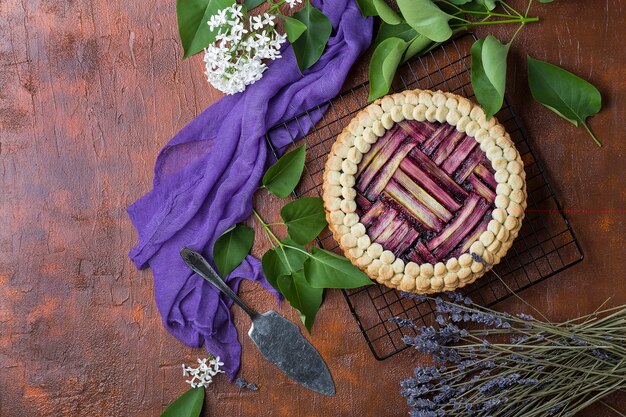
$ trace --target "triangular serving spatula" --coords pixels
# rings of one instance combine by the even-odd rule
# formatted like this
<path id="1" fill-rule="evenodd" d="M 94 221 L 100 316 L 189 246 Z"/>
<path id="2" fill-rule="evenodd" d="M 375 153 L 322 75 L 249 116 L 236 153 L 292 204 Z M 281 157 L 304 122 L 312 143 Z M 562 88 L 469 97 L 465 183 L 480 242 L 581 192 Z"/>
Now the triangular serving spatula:
<path id="1" fill-rule="evenodd" d="M 221 278 L 200 254 L 187 247 L 181 250 L 181 257 L 191 269 L 229 297 L 245 311 L 252 318 L 252 325 L 248 334 L 260 351 L 263 357 L 274 364 L 289 377 L 305 387 L 322 394 L 330 396 L 335 395 L 335 387 L 329 371 L 318 351 L 306 340 L 296 325 L 272 310 L 262 314 L 258 313 L 242 301 Z"/>

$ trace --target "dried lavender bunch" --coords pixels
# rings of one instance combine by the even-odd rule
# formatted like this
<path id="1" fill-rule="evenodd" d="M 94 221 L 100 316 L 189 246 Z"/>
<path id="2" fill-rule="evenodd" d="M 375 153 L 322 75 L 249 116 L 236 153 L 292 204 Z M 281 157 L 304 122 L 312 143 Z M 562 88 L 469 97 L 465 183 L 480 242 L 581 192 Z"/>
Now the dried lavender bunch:
<path id="1" fill-rule="evenodd" d="M 415 337 L 405 336 L 404 341 L 423 353 L 431 354 L 437 366 L 417 366 L 413 377 L 401 382 L 401 393 L 412 408 L 411 417 L 430 417 L 459 415 L 476 416 L 571 416 L 586 406 L 617 390 L 626 388 L 626 306 L 605 309 L 562 323 L 549 323 L 524 314 L 511 315 L 474 304 L 472 300 L 457 293 L 448 293 L 444 298 L 408 294 L 404 296 L 435 303 L 437 327 L 417 326 L 410 320 L 396 318 L 391 320 L 401 325 L 413 327 L 419 334 Z"/>

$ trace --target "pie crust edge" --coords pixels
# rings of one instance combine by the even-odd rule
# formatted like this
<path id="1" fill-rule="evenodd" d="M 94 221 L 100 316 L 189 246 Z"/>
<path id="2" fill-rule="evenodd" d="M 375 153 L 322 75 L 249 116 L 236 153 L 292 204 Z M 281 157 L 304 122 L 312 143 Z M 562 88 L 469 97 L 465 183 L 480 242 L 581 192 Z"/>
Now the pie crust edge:
<path id="1" fill-rule="evenodd" d="M 358 113 L 338 136 L 329 153 L 323 176 L 323 200 L 330 231 L 347 258 L 374 280 L 391 288 L 409 292 L 428 294 L 460 288 L 475 281 L 500 261 L 512 245 L 519 232 L 527 205 L 526 176 L 521 157 L 505 128 L 493 117 L 487 120 L 483 109 L 466 98 L 452 93 L 417 89 L 386 96 L 373 102 Z M 405 262 L 377 243 L 372 243 L 364 226 L 355 212 L 354 188 L 356 168 L 362 157 L 377 140 L 389 129 L 403 120 L 410 120 L 446 123 L 455 126 L 457 130 L 475 138 L 495 171 L 494 177 L 498 184 L 492 217 L 487 228 L 463 255 L 433 265 L 429 263 L 419 265 L 413 262 Z M 471 257 L 472 252 L 479 255 L 487 265 Z"/>

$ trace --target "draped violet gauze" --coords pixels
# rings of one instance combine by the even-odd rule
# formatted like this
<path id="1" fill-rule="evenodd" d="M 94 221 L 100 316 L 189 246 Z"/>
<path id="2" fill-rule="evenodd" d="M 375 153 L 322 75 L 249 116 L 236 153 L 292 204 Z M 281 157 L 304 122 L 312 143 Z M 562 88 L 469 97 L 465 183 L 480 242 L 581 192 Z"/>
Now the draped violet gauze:
<path id="1" fill-rule="evenodd" d="M 303 74 L 299 72 L 291 46 L 285 49 L 282 58 L 272 63 L 263 78 L 239 94 L 225 97 L 204 111 L 179 132 L 161 151 L 156 162 L 153 189 L 127 209 L 139 237 L 139 243 L 130 252 L 131 259 L 140 270 L 149 267 L 153 269 L 156 303 L 166 329 L 186 345 L 200 348 L 204 342 L 208 351 L 224 360 L 223 368 L 233 380 L 239 369 L 241 348 L 230 312 L 231 300 L 223 296 L 209 284 L 189 270 L 179 255 L 179 250 L 187 245 L 210 258 L 215 240 L 229 227 L 250 217 L 252 207 L 252 198 L 270 161 L 265 135 L 268 129 L 332 98 L 338 94 L 353 63 L 371 42 L 372 20 L 362 16 L 354 0 L 319 0 L 314 2 L 332 22 L 333 30 L 325 51 L 318 62 Z M 242 279 L 254 280 L 275 293 L 266 281 L 258 260 L 250 256 L 225 279 L 236 292 Z M 307 130 L 322 117 L 324 109 L 312 113 L 308 124 L 293 125 L 293 131 Z M 288 131 L 273 136 L 272 141 L 277 148 L 288 144 L 292 139 Z"/>

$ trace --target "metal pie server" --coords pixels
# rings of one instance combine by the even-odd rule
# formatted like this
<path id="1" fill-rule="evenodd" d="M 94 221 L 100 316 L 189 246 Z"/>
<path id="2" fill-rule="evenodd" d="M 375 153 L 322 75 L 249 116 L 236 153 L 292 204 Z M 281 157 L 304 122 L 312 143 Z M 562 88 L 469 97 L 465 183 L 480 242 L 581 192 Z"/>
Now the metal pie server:
<path id="1" fill-rule="evenodd" d="M 262 314 L 258 313 L 242 301 L 221 278 L 206 260 L 200 254 L 189 248 L 183 248 L 180 253 L 183 259 L 191 269 L 229 297 L 247 313 L 252 320 L 252 325 L 248 333 L 249 336 L 259 349 L 263 357 L 274 364 L 289 377 L 305 387 L 322 394 L 330 396 L 335 395 L 335 386 L 329 371 L 319 352 L 306 340 L 296 325 L 272 310 Z"/>

